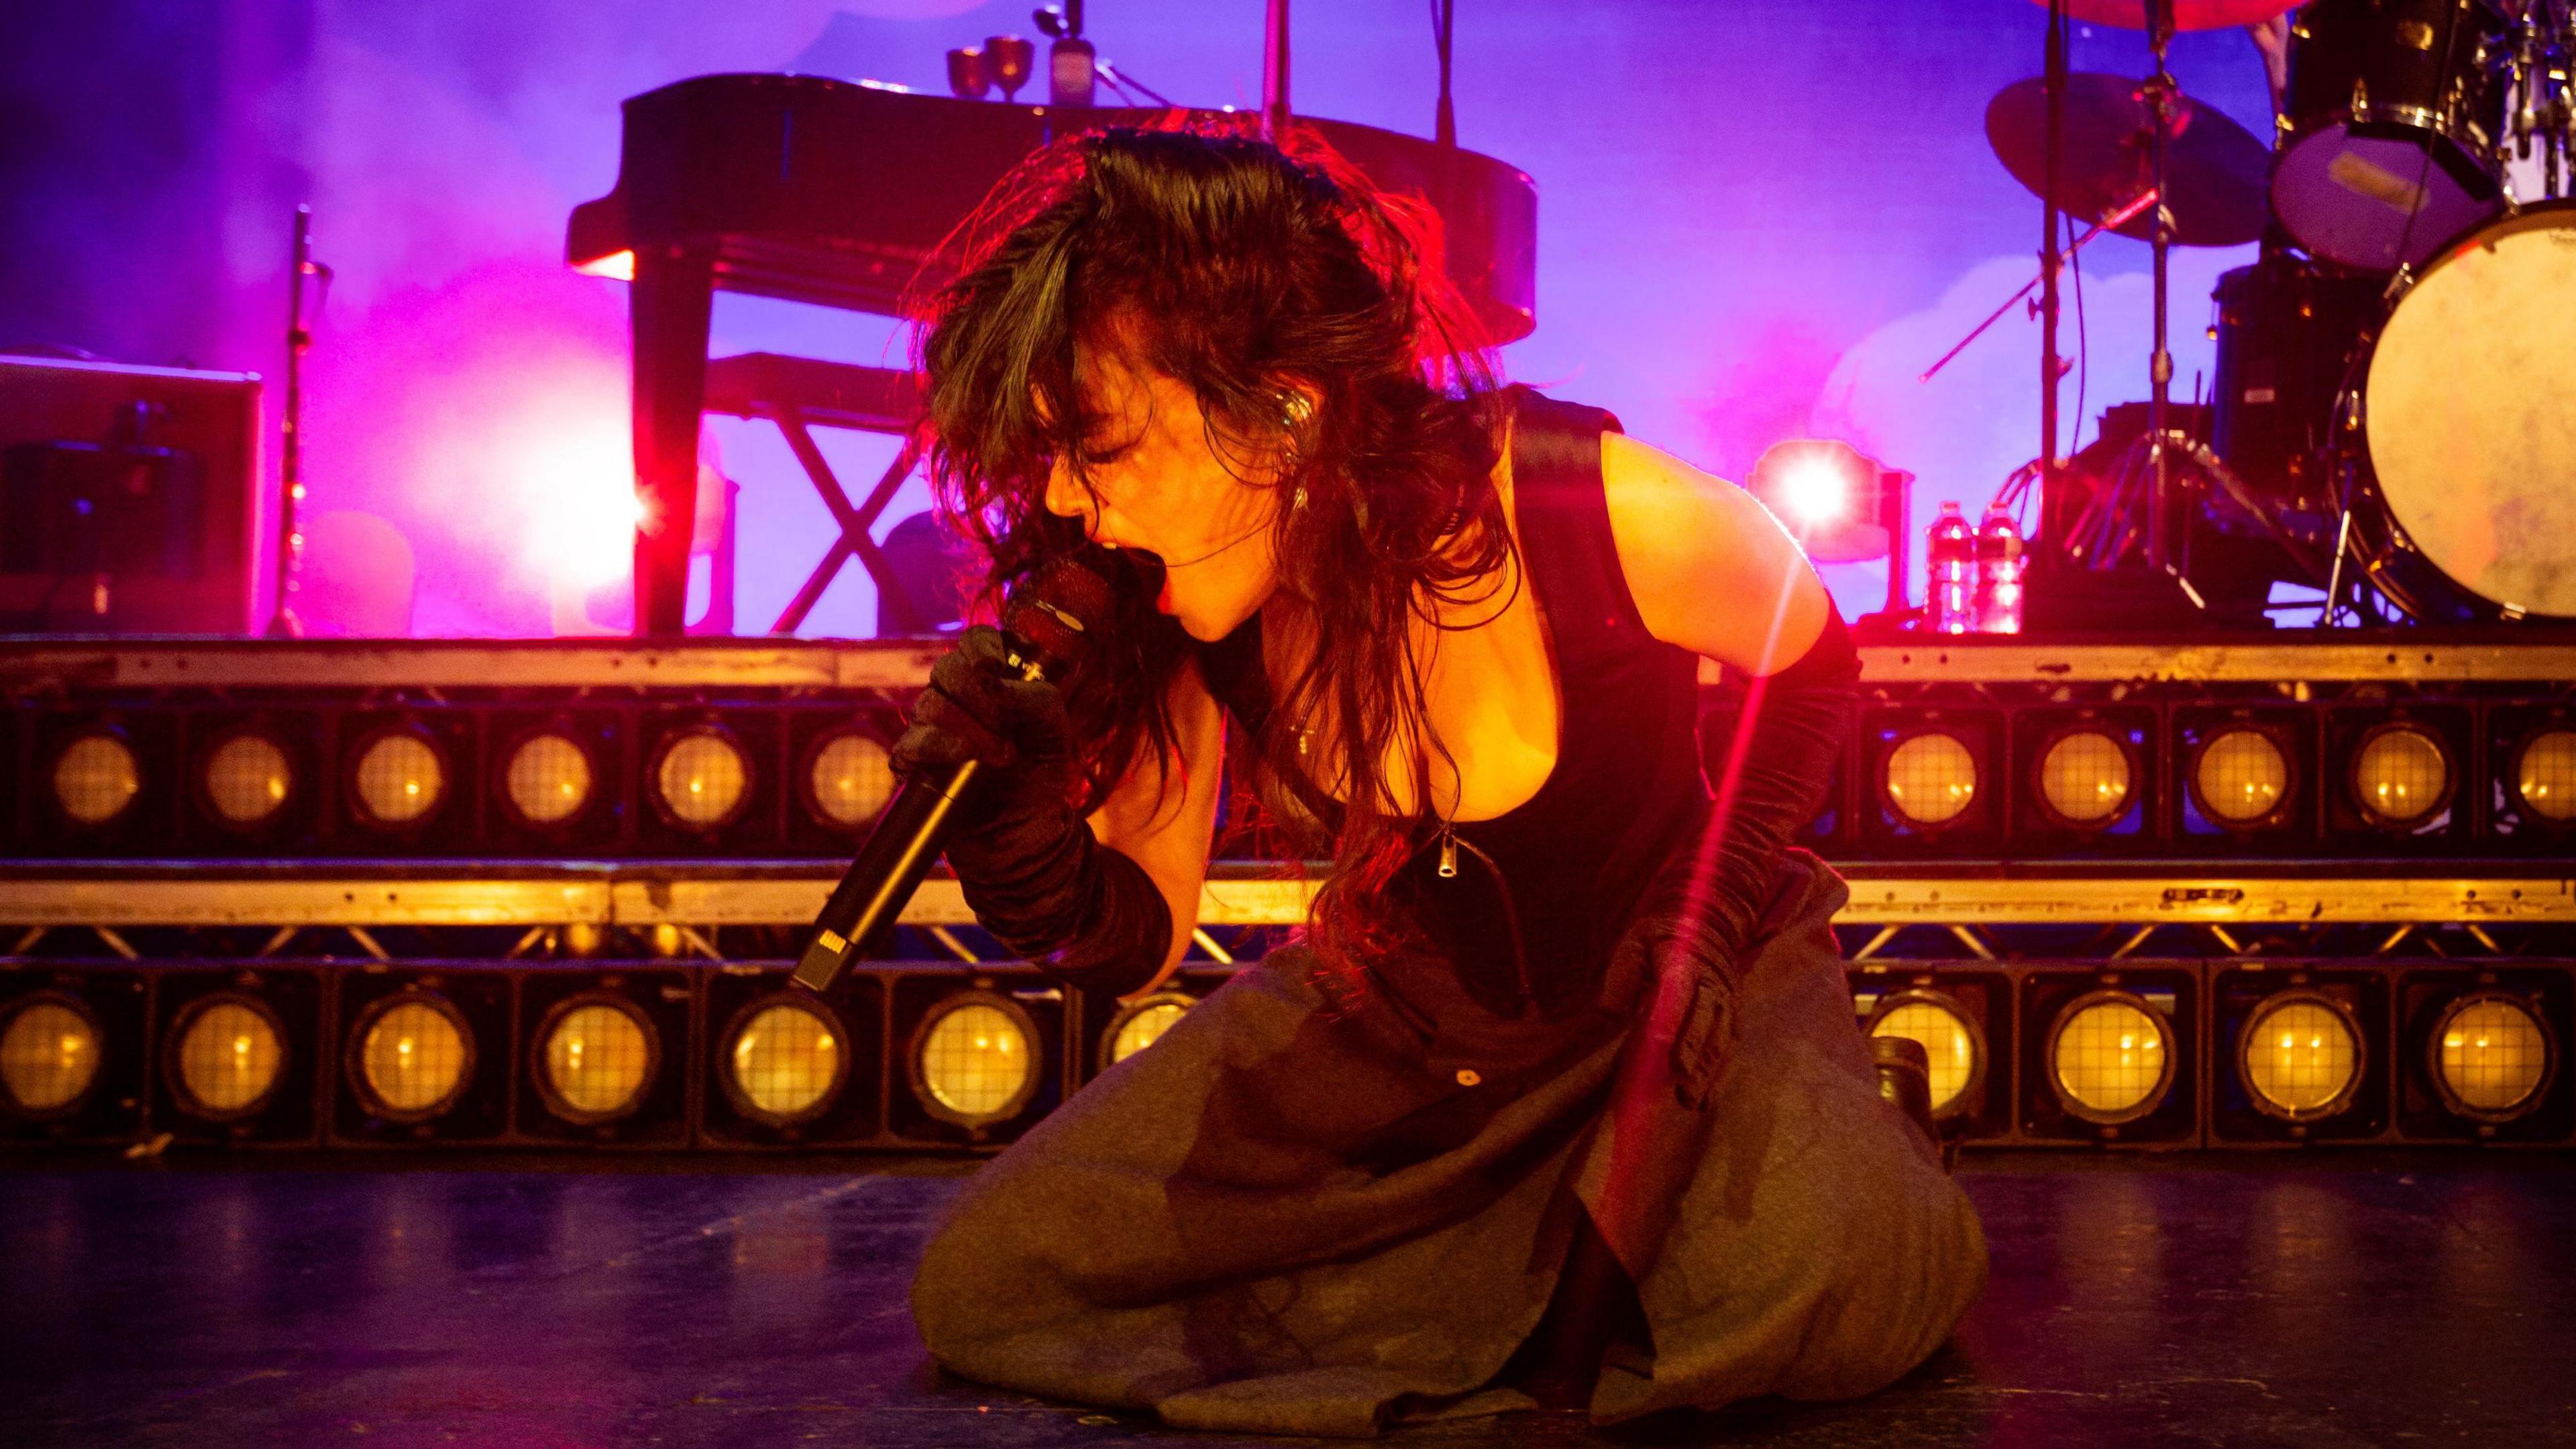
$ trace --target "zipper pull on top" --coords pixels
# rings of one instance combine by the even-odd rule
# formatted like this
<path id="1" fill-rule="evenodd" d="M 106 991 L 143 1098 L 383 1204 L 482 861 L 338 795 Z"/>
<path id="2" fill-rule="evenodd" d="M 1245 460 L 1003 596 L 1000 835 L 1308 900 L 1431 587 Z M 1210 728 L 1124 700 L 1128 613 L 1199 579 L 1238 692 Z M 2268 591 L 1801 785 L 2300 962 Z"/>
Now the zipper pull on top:
<path id="1" fill-rule="evenodd" d="M 1455 878 L 1458 874 L 1457 859 L 1457 846 L 1453 826 L 1445 819 L 1442 823 L 1437 871 L 1439 877 L 1445 879 Z"/>

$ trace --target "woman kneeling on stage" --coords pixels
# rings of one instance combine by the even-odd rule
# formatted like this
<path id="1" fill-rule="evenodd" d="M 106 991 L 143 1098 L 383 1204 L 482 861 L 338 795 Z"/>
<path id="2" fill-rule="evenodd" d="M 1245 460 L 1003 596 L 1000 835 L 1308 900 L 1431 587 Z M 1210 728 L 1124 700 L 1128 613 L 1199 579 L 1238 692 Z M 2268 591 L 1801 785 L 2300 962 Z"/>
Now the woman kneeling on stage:
<path id="1" fill-rule="evenodd" d="M 1003 635 L 978 626 L 936 668 L 896 753 L 903 770 L 984 762 L 947 850 L 968 902 L 998 940 L 1094 998 L 1141 996 L 1172 976 L 1196 927 L 1230 729 L 1264 818 L 1299 859 L 1331 860 L 1302 938 L 1236 973 L 1146 1049 L 1111 1067 L 968 1180 L 923 1256 L 911 1301 L 930 1355 L 965 1378 L 1212 1430 L 1362 1436 L 1397 1423 L 1552 1406 L 1611 1420 L 1758 1395 L 1858 1396 L 1904 1375 L 1943 1342 L 1985 1283 L 1986 1243 L 1922 1116 L 1884 1098 L 1828 925 L 1847 891 L 1790 837 L 1818 806 L 1840 749 L 1859 669 L 1842 621 L 1794 542 L 1749 495 L 1624 436 L 1608 413 L 1500 386 L 1462 332 L 1412 210 L 1335 162 L 1228 135 L 1115 130 L 1056 145 L 987 203 L 980 244 L 928 308 L 922 349 L 941 502 L 989 551 L 994 595 L 1071 555 L 1110 577 L 1117 601 L 1060 683 L 1005 676 Z M 1701 658 L 1753 680 L 1712 794 L 1696 742 Z"/>

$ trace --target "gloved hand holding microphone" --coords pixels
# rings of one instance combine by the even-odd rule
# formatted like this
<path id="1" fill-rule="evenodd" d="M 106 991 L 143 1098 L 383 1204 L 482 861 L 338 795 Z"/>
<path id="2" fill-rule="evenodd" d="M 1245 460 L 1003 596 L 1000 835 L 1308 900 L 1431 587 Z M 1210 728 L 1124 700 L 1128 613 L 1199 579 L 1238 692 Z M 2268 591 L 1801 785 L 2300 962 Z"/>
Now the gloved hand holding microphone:
<path id="1" fill-rule="evenodd" d="M 1174 929 L 1169 905 L 1141 865 L 1100 843 L 1075 805 L 1081 772 L 1060 680 L 1087 643 L 1088 622 L 1107 618 L 1109 585 L 1091 570 L 1064 559 L 1013 593 L 1001 628 L 975 626 L 937 663 L 893 752 L 893 766 L 906 782 L 818 922 L 818 935 L 796 977 L 809 987 L 827 985 L 838 961 L 897 911 L 942 845 L 978 922 L 1009 948 L 1074 988 L 1111 995 L 1134 991 L 1158 973 Z"/>

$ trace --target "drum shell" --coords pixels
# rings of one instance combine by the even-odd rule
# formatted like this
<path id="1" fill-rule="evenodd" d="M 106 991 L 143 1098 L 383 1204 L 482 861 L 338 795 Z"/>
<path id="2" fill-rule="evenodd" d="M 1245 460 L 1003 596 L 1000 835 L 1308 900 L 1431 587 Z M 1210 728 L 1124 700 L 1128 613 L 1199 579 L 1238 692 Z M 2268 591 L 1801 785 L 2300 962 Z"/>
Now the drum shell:
<path id="1" fill-rule="evenodd" d="M 2355 120 L 2412 125 L 2486 150 L 2501 129 L 2502 91 L 2482 83 L 2480 67 L 2483 48 L 2504 33 L 2503 19 L 2480 0 L 2312 0 L 2295 14 L 2282 109 L 2294 137 L 2312 134 L 2328 122 Z M 2450 29 L 2448 54 L 2441 44 L 2446 21 Z M 2355 107 L 2357 90 L 2364 93 L 2365 106 Z"/>
<path id="2" fill-rule="evenodd" d="M 2311 0 L 2294 20 L 2272 192 L 2273 211 L 2291 235 L 2316 256 L 2345 267 L 2383 272 L 2430 254 L 2443 236 L 2490 215 L 2500 199 L 2493 156 L 2504 123 L 2505 89 L 2484 65 L 2489 48 L 2503 39 L 2506 23 L 2485 0 Z M 2425 193 L 2412 226 L 2405 207 L 2380 191 L 2419 188 Z"/>
<path id="3" fill-rule="evenodd" d="M 2391 513 L 2374 480 L 2364 471 L 2357 484 L 2349 544 L 2373 588 L 2416 624 L 2446 626 L 2497 623 L 2504 615 L 2498 606 L 2456 583 L 2418 549 Z"/>
<path id="4" fill-rule="evenodd" d="M 2238 475 L 2281 509 L 2320 514 L 2333 510 L 2333 481 L 2329 455 L 2337 396 L 2355 375 L 2355 363 L 2386 313 L 2381 281 L 2336 273 L 2285 254 L 2222 274 L 2213 296 L 2218 317 L 2212 446 Z"/>

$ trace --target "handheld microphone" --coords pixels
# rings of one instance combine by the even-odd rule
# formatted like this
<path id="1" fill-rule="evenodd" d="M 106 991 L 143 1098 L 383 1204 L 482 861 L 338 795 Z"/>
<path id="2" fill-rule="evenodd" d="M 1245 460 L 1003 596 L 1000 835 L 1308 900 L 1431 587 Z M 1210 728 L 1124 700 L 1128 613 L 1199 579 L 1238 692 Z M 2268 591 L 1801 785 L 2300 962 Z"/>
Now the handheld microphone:
<path id="1" fill-rule="evenodd" d="M 938 856 L 957 805 L 978 778 L 980 761 L 969 759 L 940 775 L 924 774 L 904 781 L 816 919 L 814 935 L 792 976 L 794 983 L 817 992 L 827 989 L 854 956 L 901 912 Z M 1101 575 L 1069 557 L 1048 565 L 1009 598 L 1002 619 L 1010 666 L 1025 680 L 1062 679 L 1090 644 L 1092 627 L 1111 613 L 1111 586 Z"/>

